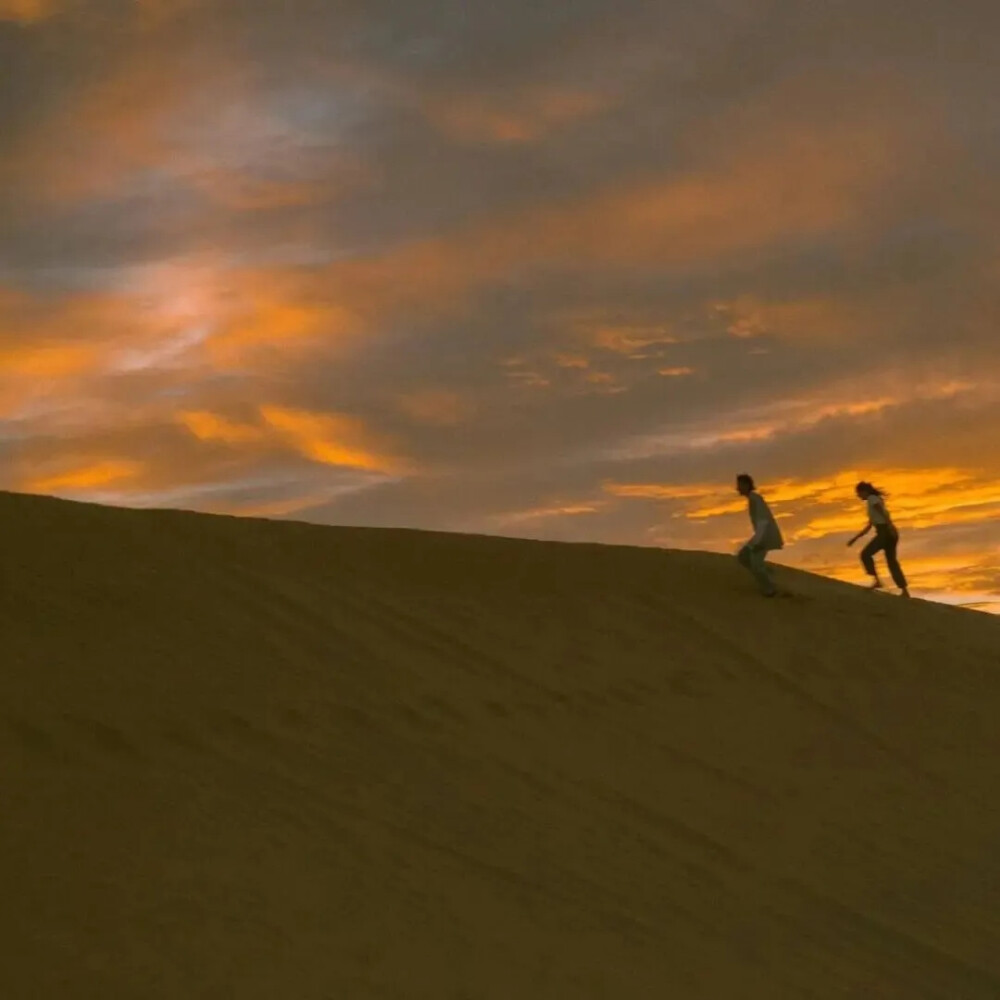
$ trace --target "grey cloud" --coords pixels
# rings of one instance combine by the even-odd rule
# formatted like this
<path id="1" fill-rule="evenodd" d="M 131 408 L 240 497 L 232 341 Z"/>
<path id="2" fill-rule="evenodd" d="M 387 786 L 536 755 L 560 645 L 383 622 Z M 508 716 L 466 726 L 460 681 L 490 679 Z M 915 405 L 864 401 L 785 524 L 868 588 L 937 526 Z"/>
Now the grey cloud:
<path id="1" fill-rule="evenodd" d="M 182 404 L 234 415 L 262 402 L 355 415 L 400 445 L 422 471 L 408 480 L 379 483 L 270 451 L 246 451 L 193 440 L 157 411 L 130 429 L 47 436 L 43 424 L 19 423 L 15 459 L 26 466 L 63 449 L 157 456 L 164 491 L 184 478 L 191 504 L 264 502 L 367 486 L 304 509 L 310 519 L 533 534 L 537 537 L 722 545 L 730 521 L 694 526 L 670 504 L 608 498 L 603 481 L 718 482 L 725 498 L 734 472 L 747 467 L 761 478 L 823 477 L 843 468 L 983 464 L 983 439 L 1000 427 L 1000 413 L 987 395 L 913 401 L 877 415 L 838 417 L 769 440 L 684 450 L 676 441 L 705 427 L 725 430 L 788 399 L 887 393 L 929 378 L 995 380 L 1000 140 L 992 98 L 1000 80 L 994 40 L 1000 17 L 992 2 L 798 4 L 749 0 L 690 5 L 520 0 L 516 3 L 386 0 L 331 5 L 317 0 L 202 3 L 152 29 L 132 23 L 128 3 L 107 0 L 28 29 L 0 26 L 0 109 L 5 125 L 0 147 L 0 282 L 32 293 L 56 314 L 63 295 L 120 288 L 136 263 L 207 251 L 228 262 L 275 262 L 298 294 L 361 311 L 365 333 L 349 349 L 319 347 L 302 365 L 276 344 L 273 363 L 221 380 L 203 369 L 129 377 L 96 376 L 79 390 L 119 413 L 159 392 L 181 391 Z M 811 225 L 766 231 L 757 244 L 695 253 L 673 245 L 615 259 L 568 240 L 533 256 L 532 234 L 547 211 L 571 212 L 642 186 L 739 174 L 745 161 L 774 171 L 787 149 L 816 139 L 825 151 L 786 176 L 788 198 L 836 194 L 834 208 Z M 98 194 L 60 202 L 30 197 L 33 178 L 16 159 L 82 88 L 115 78 L 124 86 L 136 52 L 151 54 L 151 95 L 177 88 L 183 98 L 157 162 L 112 161 L 121 181 Z M 437 239 L 444 278 L 514 225 L 524 225 L 523 255 L 498 251 L 498 267 L 421 297 L 436 276 L 394 265 L 394 253 Z M 714 305 L 742 301 L 773 306 L 827 299 L 840 310 L 817 332 L 804 312 L 747 340 L 732 337 Z M 663 356 L 632 359 L 574 339 L 573 315 L 612 325 L 663 326 L 679 339 L 655 347 Z M 469 404 L 468 415 L 455 424 L 419 423 L 399 401 L 427 389 L 456 392 Z M 313 185 L 300 201 L 239 199 L 236 178 Z M 468 116 L 523 117 L 525 134 L 507 141 L 448 118 L 464 100 Z M 594 513 L 502 521 L 501 515 L 604 499 Z M 594 95 L 594 106 L 545 119 L 545 99 L 568 92 Z M 614 381 L 603 386 L 556 362 L 555 353 L 580 353 Z M 928 530 L 929 543 L 965 545 L 988 528 Z M 39 147 L 50 159 L 88 148 L 84 132 Z M 859 167 L 857 176 L 818 178 L 827 153 Z M 638 438 L 673 436 L 660 454 L 626 458 Z M 503 363 L 515 357 L 549 385 L 530 387 Z M 196 172 L 216 169 L 235 178 L 199 188 Z M 702 215 L 671 239 L 696 241 Z M 662 366 L 694 368 L 690 377 L 664 378 Z"/>

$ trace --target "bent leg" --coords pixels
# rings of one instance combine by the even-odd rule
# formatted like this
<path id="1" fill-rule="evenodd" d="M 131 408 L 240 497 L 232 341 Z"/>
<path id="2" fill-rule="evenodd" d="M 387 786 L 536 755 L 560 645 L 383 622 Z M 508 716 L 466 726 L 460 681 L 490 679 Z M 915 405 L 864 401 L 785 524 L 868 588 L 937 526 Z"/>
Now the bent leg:
<path id="1" fill-rule="evenodd" d="M 863 566 L 867 574 L 877 579 L 877 573 L 875 568 L 874 559 L 875 554 L 883 549 L 882 540 L 877 535 L 863 548 L 860 554 L 860 558 Z"/>
<path id="2" fill-rule="evenodd" d="M 745 546 L 738 552 L 737 557 L 740 563 L 751 572 L 761 591 L 765 594 L 769 595 L 774 593 L 776 589 L 765 561 L 767 555 L 767 551 L 754 551 L 749 546 Z"/>

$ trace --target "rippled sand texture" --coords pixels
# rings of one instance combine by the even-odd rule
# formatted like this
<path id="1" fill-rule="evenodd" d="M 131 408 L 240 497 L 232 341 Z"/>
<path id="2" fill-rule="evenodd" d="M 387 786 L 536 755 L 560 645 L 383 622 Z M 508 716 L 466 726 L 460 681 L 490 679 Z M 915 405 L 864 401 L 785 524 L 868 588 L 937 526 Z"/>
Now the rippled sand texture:
<path id="1" fill-rule="evenodd" d="M 118 510 L 2 494 L 2 685 L 0 689 L 0 995 L 11 1000 L 367 1000 L 818 998 L 997 1000 L 1000 983 L 1000 617 L 912 600 L 908 602 L 784 568 L 776 572 L 795 597 L 765 602 L 730 556 Z"/>

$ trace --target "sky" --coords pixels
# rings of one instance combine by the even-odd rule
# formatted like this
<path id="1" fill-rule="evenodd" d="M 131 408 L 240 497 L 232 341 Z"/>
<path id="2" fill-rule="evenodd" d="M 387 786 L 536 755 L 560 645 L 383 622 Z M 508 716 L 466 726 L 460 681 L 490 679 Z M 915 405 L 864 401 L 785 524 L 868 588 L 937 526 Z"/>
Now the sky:
<path id="1" fill-rule="evenodd" d="M 0 488 L 131 506 L 181 507 L 217 513 L 733 552 L 751 533 L 734 475 L 750 471 L 777 515 L 787 542 L 777 561 L 860 583 L 865 579 L 847 539 L 867 522 L 852 487 L 861 478 L 885 488 L 914 595 L 1000 610 L 1000 9 L 994 1 L 720 0 L 651 4 L 642 0 L 282 0 L 0 0 Z"/>

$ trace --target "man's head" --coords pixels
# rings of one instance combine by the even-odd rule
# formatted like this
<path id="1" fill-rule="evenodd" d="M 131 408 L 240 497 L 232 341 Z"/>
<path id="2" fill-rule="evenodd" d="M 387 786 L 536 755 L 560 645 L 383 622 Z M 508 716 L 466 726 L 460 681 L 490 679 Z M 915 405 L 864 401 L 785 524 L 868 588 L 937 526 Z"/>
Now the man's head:
<path id="1" fill-rule="evenodd" d="M 740 473 L 736 479 L 736 486 L 739 494 L 746 495 L 755 489 L 754 480 L 748 473 Z"/>

